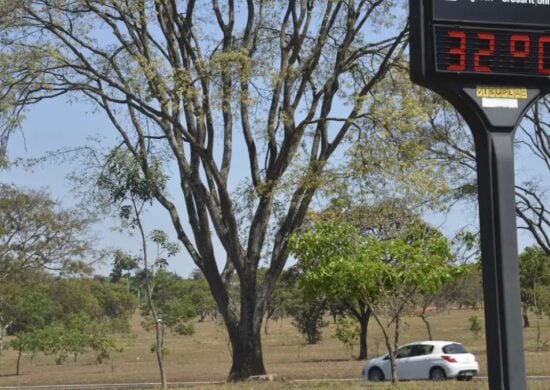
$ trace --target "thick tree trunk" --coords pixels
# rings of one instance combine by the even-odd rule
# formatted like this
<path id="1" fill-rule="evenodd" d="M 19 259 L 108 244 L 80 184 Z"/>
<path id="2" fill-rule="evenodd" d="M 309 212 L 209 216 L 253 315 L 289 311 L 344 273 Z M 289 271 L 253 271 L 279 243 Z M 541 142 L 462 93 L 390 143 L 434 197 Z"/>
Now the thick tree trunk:
<path id="1" fill-rule="evenodd" d="M 251 376 L 265 375 L 266 371 L 264 367 L 261 338 L 263 319 L 265 312 L 266 303 L 272 290 L 263 286 L 258 289 L 256 270 L 252 267 L 237 273 L 239 280 L 240 299 L 237 305 L 227 292 L 227 286 L 230 282 L 231 276 L 228 276 L 228 268 L 221 275 L 214 261 L 205 261 L 203 271 L 226 327 L 228 333 L 232 357 L 232 364 L 227 381 L 232 382 L 244 381 Z"/>
<path id="2" fill-rule="evenodd" d="M 264 366 L 263 359 L 261 337 L 261 321 L 255 321 L 251 318 L 247 320 L 243 318 L 240 322 L 238 328 L 234 331 L 230 331 L 230 339 L 232 347 L 232 366 L 228 377 L 228 381 L 233 382 L 244 380 L 251 376 L 261 375 L 265 375 L 266 371 Z"/>
<path id="3" fill-rule="evenodd" d="M 523 320 L 524 328 L 530 328 L 530 323 L 528 315 L 528 310 L 526 306 L 524 304 L 523 311 Z"/>
<path id="4" fill-rule="evenodd" d="M 359 353 L 358 360 L 365 360 L 368 355 L 368 343 L 367 345 L 368 326 L 369 322 L 372 312 L 370 308 L 367 308 L 367 310 L 362 312 L 360 320 L 360 324 L 359 347 Z"/>

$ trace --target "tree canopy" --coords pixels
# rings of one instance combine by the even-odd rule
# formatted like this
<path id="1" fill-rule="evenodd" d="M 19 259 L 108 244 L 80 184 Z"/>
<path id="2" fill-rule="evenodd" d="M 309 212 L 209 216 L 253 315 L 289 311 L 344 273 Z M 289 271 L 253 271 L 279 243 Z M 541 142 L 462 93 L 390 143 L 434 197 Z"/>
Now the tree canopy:
<path id="1" fill-rule="evenodd" d="M 88 234 L 91 221 L 74 210 L 62 210 L 44 191 L 26 190 L 5 184 L 0 184 L 0 280 L 23 278 L 25 273 L 35 270 L 47 270 L 59 272 L 88 272 L 92 269 L 86 264 L 95 261 L 92 244 L 92 237 Z"/>

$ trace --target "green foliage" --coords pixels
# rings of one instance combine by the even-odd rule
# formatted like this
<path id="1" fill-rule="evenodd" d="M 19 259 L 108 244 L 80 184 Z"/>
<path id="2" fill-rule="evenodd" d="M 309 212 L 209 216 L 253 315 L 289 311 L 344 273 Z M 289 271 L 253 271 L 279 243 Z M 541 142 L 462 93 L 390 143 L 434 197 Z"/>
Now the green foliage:
<path id="1" fill-rule="evenodd" d="M 195 312 L 199 317 L 199 321 L 203 321 L 208 315 L 213 316 L 217 313 L 217 307 L 207 282 L 205 278 L 199 278 L 186 280 L 183 283 L 184 294 L 188 297 Z"/>
<path id="2" fill-rule="evenodd" d="M 129 289 L 129 280 L 131 275 L 131 271 L 138 268 L 138 259 L 120 250 L 116 250 L 114 254 L 113 266 L 112 270 L 110 274 L 111 282 L 118 283 L 125 276 Z"/>
<path id="3" fill-rule="evenodd" d="M 289 315 L 293 306 L 299 305 L 304 298 L 303 293 L 299 288 L 297 283 L 298 271 L 295 266 L 285 270 L 284 270 L 268 303 L 266 310 L 267 318 L 270 319 L 281 319 Z"/>
<path id="4" fill-rule="evenodd" d="M 33 355 L 40 352 L 54 357 L 56 364 L 63 364 L 70 355 L 78 356 L 80 354 L 91 351 L 95 354 L 98 364 L 110 357 L 111 352 L 120 351 L 113 335 L 117 332 L 129 331 L 128 319 L 135 309 L 136 301 L 124 287 L 94 279 L 46 279 L 30 287 L 22 284 L 11 284 L 8 291 L 15 297 L 14 305 L 0 305 L 0 317 L 9 322 L 8 332 L 16 337 L 9 342 L 7 346 L 22 352 L 27 352 Z"/>
<path id="5" fill-rule="evenodd" d="M 13 279 L 25 279 L 26 272 L 48 269 L 52 270 L 73 272 L 77 274 L 90 272 L 90 268 L 83 263 L 92 252 L 91 239 L 87 237 L 87 229 L 92 221 L 82 216 L 77 210 L 62 210 L 45 192 L 24 190 L 10 185 L 0 184 L 0 280 Z"/>
<path id="6" fill-rule="evenodd" d="M 478 316 L 472 316 L 468 319 L 469 325 L 470 323 L 469 329 L 474 335 L 475 339 L 479 337 L 479 333 L 481 332 L 483 328 L 483 324 L 481 320 Z"/>
<path id="7" fill-rule="evenodd" d="M 166 186 L 166 178 L 161 169 L 161 164 L 158 160 L 154 160 L 148 168 L 144 175 L 141 165 L 143 160 L 139 157 L 131 154 L 128 150 L 116 148 L 111 151 L 106 157 L 107 162 L 102 172 L 97 179 L 97 186 L 108 195 L 108 202 L 113 201 L 118 204 L 125 201 L 129 198 L 139 199 L 143 201 L 151 201 L 154 197 L 156 191 L 160 191 Z M 121 217 L 128 219 L 127 208 L 121 208 Z"/>
<path id="8" fill-rule="evenodd" d="M 190 335 L 194 333 L 194 328 L 191 322 L 197 314 L 190 297 L 187 293 L 186 282 L 176 275 L 166 271 L 161 270 L 155 274 L 152 280 L 153 287 L 151 297 L 158 320 L 162 327 L 181 335 Z M 144 303 L 141 307 L 141 311 L 144 318 L 143 324 L 146 329 L 150 329 L 154 327 L 156 323 L 150 303 Z"/>
<path id="9" fill-rule="evenodd" d="M 345 345 L 348 349 L 351 355 L 353 350 L 353 349 L 357 342 L 360 333 L 360 329 L 357 322 L 347 317 L 338 317 L 336 324 L 335 337 Z"/>
<path id="10" fill-rule="evenodd" d="M 109 319 L 115 328 L 112 330 L 121 331 L 128 331 L 128 322 L 138 305 L 137 299 L 123 286 L 104 282 L 105 281 L 94 281 L 89 284 L 93 294 L 97 300 L 100 308 L 97 319 Z"/>
<path id="11" fill-rule="evenodd" d="M 103 326 L 84 314 L 75 314 L 68 317 L 65 322 L 57 321 L 40 328 L 36 328 L 21 332 L 16 334 L 16 338 L 8 344 L 12 348 L 21 351 L 34 353 L 41 352 L 45 354 L 54 356 L 55 362 L 59 365 L 63 364 L 71 354 L 76 355 L 84 353 L 89 350 L 93 351 L 96 355 L 97 362 L 101 363 L 110 357 L 110 352 L 120 350 L 113 338 L 105 333 Z"/>
<path id="12" fill-rule="evenodd" d="M 295 301 L 289 308 L 289 313 L 293 319 L 292 323 L 304 337 L 308 344 L 317 344 L 322 338 L 322 329 L 328 325 L 328 321 L 323 320 L 327 310 L 327 304 L 325 299 L 321 298 L 311 298 L 307 299 L 303 299 L 301 302 Z"/>
<path id="13" fill-rule="evenodd" d="M 546 299 L 548 294 L 542 293 L 546 290 L 550 289 L 550 255 L 546 254 L 541 248 L 533 246 L 526 248 L 520 256 L 520 279 L 522 295 L 522 303 L 532 308 L 540 314 L 544 311 L 550 315 L 550 301 Z"/>
<path id="14" fill-rule="evenodd" d="M 443 286 L 443 289 L 439 292 L 443 300 L 449 303 L 453 302 L 459 305 L 459 307 L 464 307 L 474 309 L 479 308 L 483 300 L 483 291 L 481 267 L 480 263 L 471 263 L 461 266 L 462 272 Z"/>
<path id="15" fill-rule="evenodd" d="M 442 102 L 440 97 L 424 88 L 412 84 L 406 71 L 406 66 L 391 69 L 389 76 L 376 86 L 372 99 L 368 101 L 366 118 L 358 120 L 351 135 L 350 146 L 346 153 L 349 159 L 335 170 L 333 179 L 325 186 L 330 197 L 334 192 L 364 202 L 373 198 L 383 200 L 391 197 L 403 200 L 417 208 L 443 206 L 448 198 L 453 195 L 451 185 L 458 174 L 450 164 L 442 164 L 440 159 L 434 158 L 433 150 L 442 140 L 434 136 L 433 126 L 439 126 Z"/>
<path id="16" fill-rule="evenodd" d="M 47 289 L 43 287 L 24 288 L 21 284 L 15 303 L 13 319 L 9 328 L 10 333 L 17 333 L 22 331 L 26 331 L 43 328 L 56 319 L 62 313 L 60 302 L 50 299 L 53 298 L 47 294 Z"/>
<path id="17" fill-rule="evenodd" d="M 337 222 L 320 222 L 312 229 L 295 236 L 292 240 L 292 248 L 304 273 L 301 281 L 309 297 L 318 294 L 345 299 L 361 298 L 372 304 L 378 301 L 381 291 L 396 296 L 404 294 L 409 290 L 422 293 L 434 292 L 441 287 L 443 283 L 457 273 L 460 269 L 450 266 L 451 256 L 447 240 L 439 233 L 432 231 L 411 230 L 403 237 L 383 241 L 370 236 L 364 237 L 360 235 L 357 229 L 348 224 Z"/>

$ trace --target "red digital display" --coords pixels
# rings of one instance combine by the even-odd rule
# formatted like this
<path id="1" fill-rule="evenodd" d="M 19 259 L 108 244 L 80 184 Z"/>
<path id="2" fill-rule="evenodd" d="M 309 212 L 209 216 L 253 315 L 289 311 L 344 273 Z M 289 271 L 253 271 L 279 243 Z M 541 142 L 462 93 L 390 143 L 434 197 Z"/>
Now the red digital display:
<path id="1" fill-rule="evenodd" d="M 515 31 L 500 29 L 490 29 L 470 27 L 458 27 L 446 25 L 435 25 L 435 50 L 436 72 L 453 73 L 457 72 L 471 74 L 541 77 L 550 78 L 550 32 L 533 30 Z"/>

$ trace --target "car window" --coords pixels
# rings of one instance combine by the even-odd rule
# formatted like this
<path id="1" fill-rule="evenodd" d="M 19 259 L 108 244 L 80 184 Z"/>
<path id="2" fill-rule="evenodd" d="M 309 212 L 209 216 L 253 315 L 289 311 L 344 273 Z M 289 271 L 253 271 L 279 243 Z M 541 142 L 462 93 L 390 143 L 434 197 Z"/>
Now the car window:
<path id="1" fill-rule="evenodd" d="M 431 354 L 435 346 L 431 345 L 425 345 L 419 344 L 421 345 L 415 345 L 412 352 L 411 356 L 421 356 Z"/>
<path id="2" fill-rule="evenodd" d="M 413 351 L 414 347 L 414 345 L 410 345 L 412 346 L 407 346 L 399 348 L 396 355 L 397 359 L 401 358 L 410 357 Z"/>
<path id="3" fill-rule="evenodd" d="M 452 343 L 454 344 L 449 344 L 443 347 L 442 351 L 447 354 L 464 354 L 469 352 L 466 349 L 463 345 L 456 343 Z"/>

